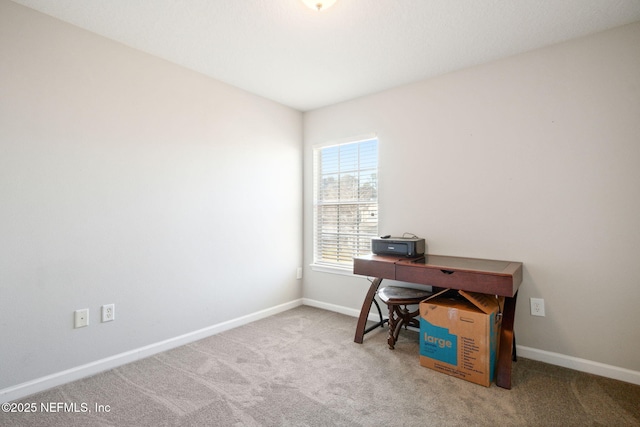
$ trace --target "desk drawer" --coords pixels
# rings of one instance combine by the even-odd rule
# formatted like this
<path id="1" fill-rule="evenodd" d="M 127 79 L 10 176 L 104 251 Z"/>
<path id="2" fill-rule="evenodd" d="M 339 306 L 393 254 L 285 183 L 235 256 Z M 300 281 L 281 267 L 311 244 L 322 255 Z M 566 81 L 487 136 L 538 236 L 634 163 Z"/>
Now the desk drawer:
<path id="1" fill-rule="evenodd" d="M 396 268 L 396 280 L 424 284 L 442 288 L 460 289 L 467 291 L 511 297 L 514 295 L 517 289 L 514 285 L 513 277 L 510 275 L 498 275 L 494 273 L 473 272 L 454 270 L 449 270 L 419 266 L 402 265 Z"/>
<path id="2" fill-rule="evenodd" d="M 354 258 L 354 264 L 353 273 L 359 275 L 393 280 L 395 277 L 395 263 L 399 259 L 396 257 L 388 257 L 371 255 L 363 258 Z"/>

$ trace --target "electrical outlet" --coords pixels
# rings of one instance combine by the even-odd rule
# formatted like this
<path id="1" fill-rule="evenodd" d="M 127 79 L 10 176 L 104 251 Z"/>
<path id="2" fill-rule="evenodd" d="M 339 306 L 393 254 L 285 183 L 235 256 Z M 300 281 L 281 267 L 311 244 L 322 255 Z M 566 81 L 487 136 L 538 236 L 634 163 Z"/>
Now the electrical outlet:
<path id="1" fill-rule="evenodd" d="M 89 325 L 89 309 L 87 308 L 88 309 L 84 309 L 76 310 L 74 313 L 74 328 L 78 328 L 85 327 Z"/>
<path id="2" fill-rule="evenodd" d="M 531 315 L 544 317 L 545 316 L 545 312 L 544 299 L 540 298 L 530 298 L 531 311 Z"/>
<path id="3" fill-rule="evenodd" d="M 102 322 L 106 322 L 113 321 L 115 318 L 115 305 L 113 304 L 107 304 L 102 306 Z"/>
<path id="4" fill-rule="evenodd" d="M 298 267 L 297 270 L 296 275 L 296 279 L 302 279 L 303 274 L 303 270 L 302 267 Z"/>

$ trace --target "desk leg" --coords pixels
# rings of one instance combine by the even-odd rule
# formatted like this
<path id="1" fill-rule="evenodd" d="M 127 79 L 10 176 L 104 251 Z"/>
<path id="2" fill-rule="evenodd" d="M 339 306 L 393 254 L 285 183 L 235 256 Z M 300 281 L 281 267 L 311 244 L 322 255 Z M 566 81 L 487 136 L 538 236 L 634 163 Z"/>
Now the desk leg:
<path id="1" fill-rule="evenodd" d="M 372 282 L 364 301 L 361 310 L 356 329 L 355 337 L 353 342 L 359 343 L 363 343 L 363 339 L 365 332 L 365 328 L 369 313 L 375 296 L 381 282 L 382 282 L 382 278 L 375 278 Z"/>
<path id="2" fill-rule="evenodd" d="M 505 298 L 503 313 L 502 326 L 501 330 L 496 375 L 496 384 L 501 388 L 511 389 L 512 352 L 514 343 L 514 323 L 517 295 L 517 291 L 514 296 Z"/>

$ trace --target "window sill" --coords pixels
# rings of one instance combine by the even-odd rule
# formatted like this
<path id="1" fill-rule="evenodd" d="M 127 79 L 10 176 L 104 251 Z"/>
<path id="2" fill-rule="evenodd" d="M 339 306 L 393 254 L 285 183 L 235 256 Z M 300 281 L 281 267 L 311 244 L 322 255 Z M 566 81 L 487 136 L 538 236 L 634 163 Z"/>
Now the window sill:
<path id="1" fill-rule="evenodd" d="M 331 266 L 320 264 L 311 264 L 310 266 L 313 271 L 317 271 L 327 273 L 343 275 L 349 276 L 353 276 L 353 272 L 352 267 L 343 267 Z"/>

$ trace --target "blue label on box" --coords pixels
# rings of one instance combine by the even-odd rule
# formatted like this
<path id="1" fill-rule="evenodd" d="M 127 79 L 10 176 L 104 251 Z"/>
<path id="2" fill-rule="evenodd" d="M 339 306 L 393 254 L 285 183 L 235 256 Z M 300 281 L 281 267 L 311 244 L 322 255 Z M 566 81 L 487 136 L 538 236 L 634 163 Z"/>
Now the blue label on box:
<path id="1" fill-rule="evenodd" d="M 421 317 L 420 320 L 420 354 L 423 356 L 453 365 L 457 365 L 457 336 L 449 333 L 448 329 L 430 323 Z"/>

